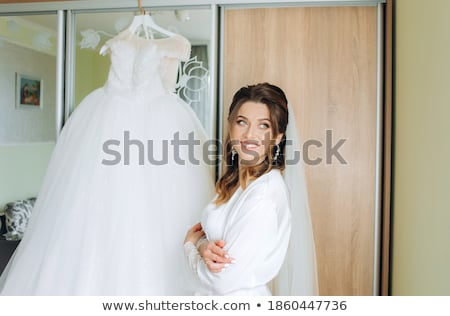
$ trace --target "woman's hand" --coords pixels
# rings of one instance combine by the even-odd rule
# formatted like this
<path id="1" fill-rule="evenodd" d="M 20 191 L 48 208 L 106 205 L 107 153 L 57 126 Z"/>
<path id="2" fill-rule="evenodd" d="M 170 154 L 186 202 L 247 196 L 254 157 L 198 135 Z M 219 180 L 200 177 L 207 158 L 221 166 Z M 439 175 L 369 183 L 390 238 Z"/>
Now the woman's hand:
<path id="1" fill-rule="evenodd" d="M 201 223 L 198 223 L 195 225 L 188 231 L 184 241 L 184 243 L 188 242 L 192 242 L 195 246 L 199 239 L 201 238 L 205 235 L 204 231 L 202 229 Z"/>
<path id="2" fill-rule="evenodd" d="M 206 265 L 208 269 L 212 272 L 220 272 L 224 269 L 228 267 L 230 263 L 235 263 L 235 260 L 228 255 L 228 254 L 223 248 L 226 242 L 222 240 L 214 241 L 209 241 L 205 240 L 205 242 L 203 242 L 198 246 L 198 250 Z"/>

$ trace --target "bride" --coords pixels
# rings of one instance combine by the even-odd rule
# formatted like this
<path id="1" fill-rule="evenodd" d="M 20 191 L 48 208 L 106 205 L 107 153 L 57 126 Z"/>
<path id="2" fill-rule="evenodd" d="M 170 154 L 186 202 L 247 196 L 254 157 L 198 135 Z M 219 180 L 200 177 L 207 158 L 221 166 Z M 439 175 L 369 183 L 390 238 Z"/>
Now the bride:
<path id="1" fill-rule="evenodd" d="M 234 96 L 230 107 L 228 119 L 229 132 L 226 144 L 224 173 L 216 185 L 216 196 L 203 212 L 201 222 L 190 229 L 185 238 L 184 250 L 190 267 L 199 284 L 194 294 L 201 295 L 318 295 L 314 245 L 304 177 L 299 169 L 300 163 L 288 165 L 286 158 L 287 152 L 292 159 L 292 144 L 287 144 L 287 134 L 292 138 L 295 131 L 293 118 L 288 114 L 287 98 L 279 87 L 266 83 L 242 87 Z M 288 132 L 288 117 L 291 127 Z"/>

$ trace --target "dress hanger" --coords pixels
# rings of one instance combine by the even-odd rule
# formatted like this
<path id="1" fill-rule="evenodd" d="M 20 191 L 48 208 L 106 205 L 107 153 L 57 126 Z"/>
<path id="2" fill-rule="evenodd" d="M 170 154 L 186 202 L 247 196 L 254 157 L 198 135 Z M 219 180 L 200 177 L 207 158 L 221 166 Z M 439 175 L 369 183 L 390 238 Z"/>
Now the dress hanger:
<path id="1" fill-rule="evenodd" d="M 139 12 L 142 16 L 145 12 L 144 9 L 142 5 L 142 0 L 138 0 L 138 4 Z"/>
<path id="2" fill-rule="evenodd" d="M 135 16 L 132 22 L 128 28 L 128 31 L 132 33 L 139 33 L 142 27 L 144 32 L 147 39 L 149 38 L 148 30 L 152 31 L 153 30 L 158 32 L 169 37 L 176 35 L 176 34 L 168 30 L 167 30 L 156 24 L 150 14 L 146 13 L 141 4 L 141 0 L 138 0 L 139 12 L 140 14 Z M 153 35 L 151 32 L 150 36 L 153 40 Z"/>
<path id="3" fill-rule="evenodd" d="M 128 28 L 128 31 L 132 33 L 137 33 L 140 31 L 141 27 L 145 33 L 147 39 L 149 38 L 148 31 L 150 29 L 158 32 L 169 37 L 176 35 L 176 34 L 170 31 L 163 28 L 156 24 L 151 16 L 147 13 L 146 13 L 142 15 L 136 15 Z M 151 36 L 153 38 L 151 33 L 150 37 Z"/>
<path id="4" fill-rule="evenodd" d="M 172 37 L 178 35 L 174 33 L 157 25 L 149 13 L 145 11 L 141 5 L 141 0 L 138 0 L 139 6 L 139 15 L 135 15 L 132 21 L 127 30 L 133 34 L 140 34 L 141 31 L 144 31 L 146 39 L 150 39 L 149 38 L 153 39 L 153 31 L 156 31 L 160 33 L 169 37 Z M 104 45 L 100 50 L 100 55 L 104 55 L 108 49 L 108 45 Z M 149 35 L 149 30 L 151 31 Z"/>

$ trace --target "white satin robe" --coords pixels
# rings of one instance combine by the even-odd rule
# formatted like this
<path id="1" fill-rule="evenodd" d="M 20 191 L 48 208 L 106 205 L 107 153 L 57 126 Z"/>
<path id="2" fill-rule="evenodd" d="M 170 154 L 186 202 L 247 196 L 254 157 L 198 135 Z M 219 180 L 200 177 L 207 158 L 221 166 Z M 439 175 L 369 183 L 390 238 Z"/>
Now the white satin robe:
<path id="1" fill-rule="evenodd" d="M 236 191 L 228 202 L 218 207 L 213 203 L 209 204 L 203 212 L 201 222 L 208 240 L 225 240 L 226 244 L 224 248 L 236 262 L 221 272 L 217 273 L 210 272 L 192 243 L 185 244 L 185 252 L 188 258 L 189 265 L 198 279 L 200 284 L 195 294 L 200 295 L 272 295 L 267 285 L 277 274 L 283 263 L 288 246 L 291 229 L 290 213 L 288 191 L 283 178 L 279 170 L 272 170 L 253 181 L 244 191 L 240 188 Z"/>

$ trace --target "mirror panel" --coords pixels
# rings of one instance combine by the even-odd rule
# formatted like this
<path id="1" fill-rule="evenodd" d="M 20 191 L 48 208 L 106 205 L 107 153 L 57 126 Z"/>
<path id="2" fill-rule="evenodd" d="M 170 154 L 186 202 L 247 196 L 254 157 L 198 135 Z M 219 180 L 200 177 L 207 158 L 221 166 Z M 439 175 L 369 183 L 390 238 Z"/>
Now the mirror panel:
<path id="1" fill-rule="evenodd" d="M 55 104 L 56 82 L 56 38 L 57 22 L 56 15 L 38 15 L 33 16 L 12 16 L 0 17 L 0 127 L 0 144 L 45 142 L 55 141 Z"/>
<path id="2" fill-rule="evenodd" d="M 1 16 L 0 21 L 0 175 L 2 180 L 0 184 L 0 211 L 5 204 L 12 201 L 37 196 L 56 138 L 55 106 L 56 92 L 56 63 L 57 19 L 56 14 L 37 15 Z"/>
<path id="3" fill-rule="evenodd" d="M 210 58 L 209 50 L 212 30 L 211 25 L 211 14 L 210 9 L 204 9 L 156 10 L 150 12 L 154 20 L 158 25 L 175 33 L 182 35 L 190 41 L 192 46 L 191 53 L 191 59 L 187 62 L 181 64 L 177 88 L 175 92 L 192 107 L 210 137 L 214 135 L 211 129 L 213 118 L 213 106 L 210 101 L 210 93 L 211 89 L 209 72 Z M 108 75 L 110 64 L 109 56 L 100 56 L 99 51 L 105 42 L 127 28 L 136 13 L 132 11 L 94 12 L 84 11 L 74 14 L 76 45 L 73 50 L 75 55 L 73 98 L 69 103 L 73 109 L 92 91 L 104 85 Z"/>

